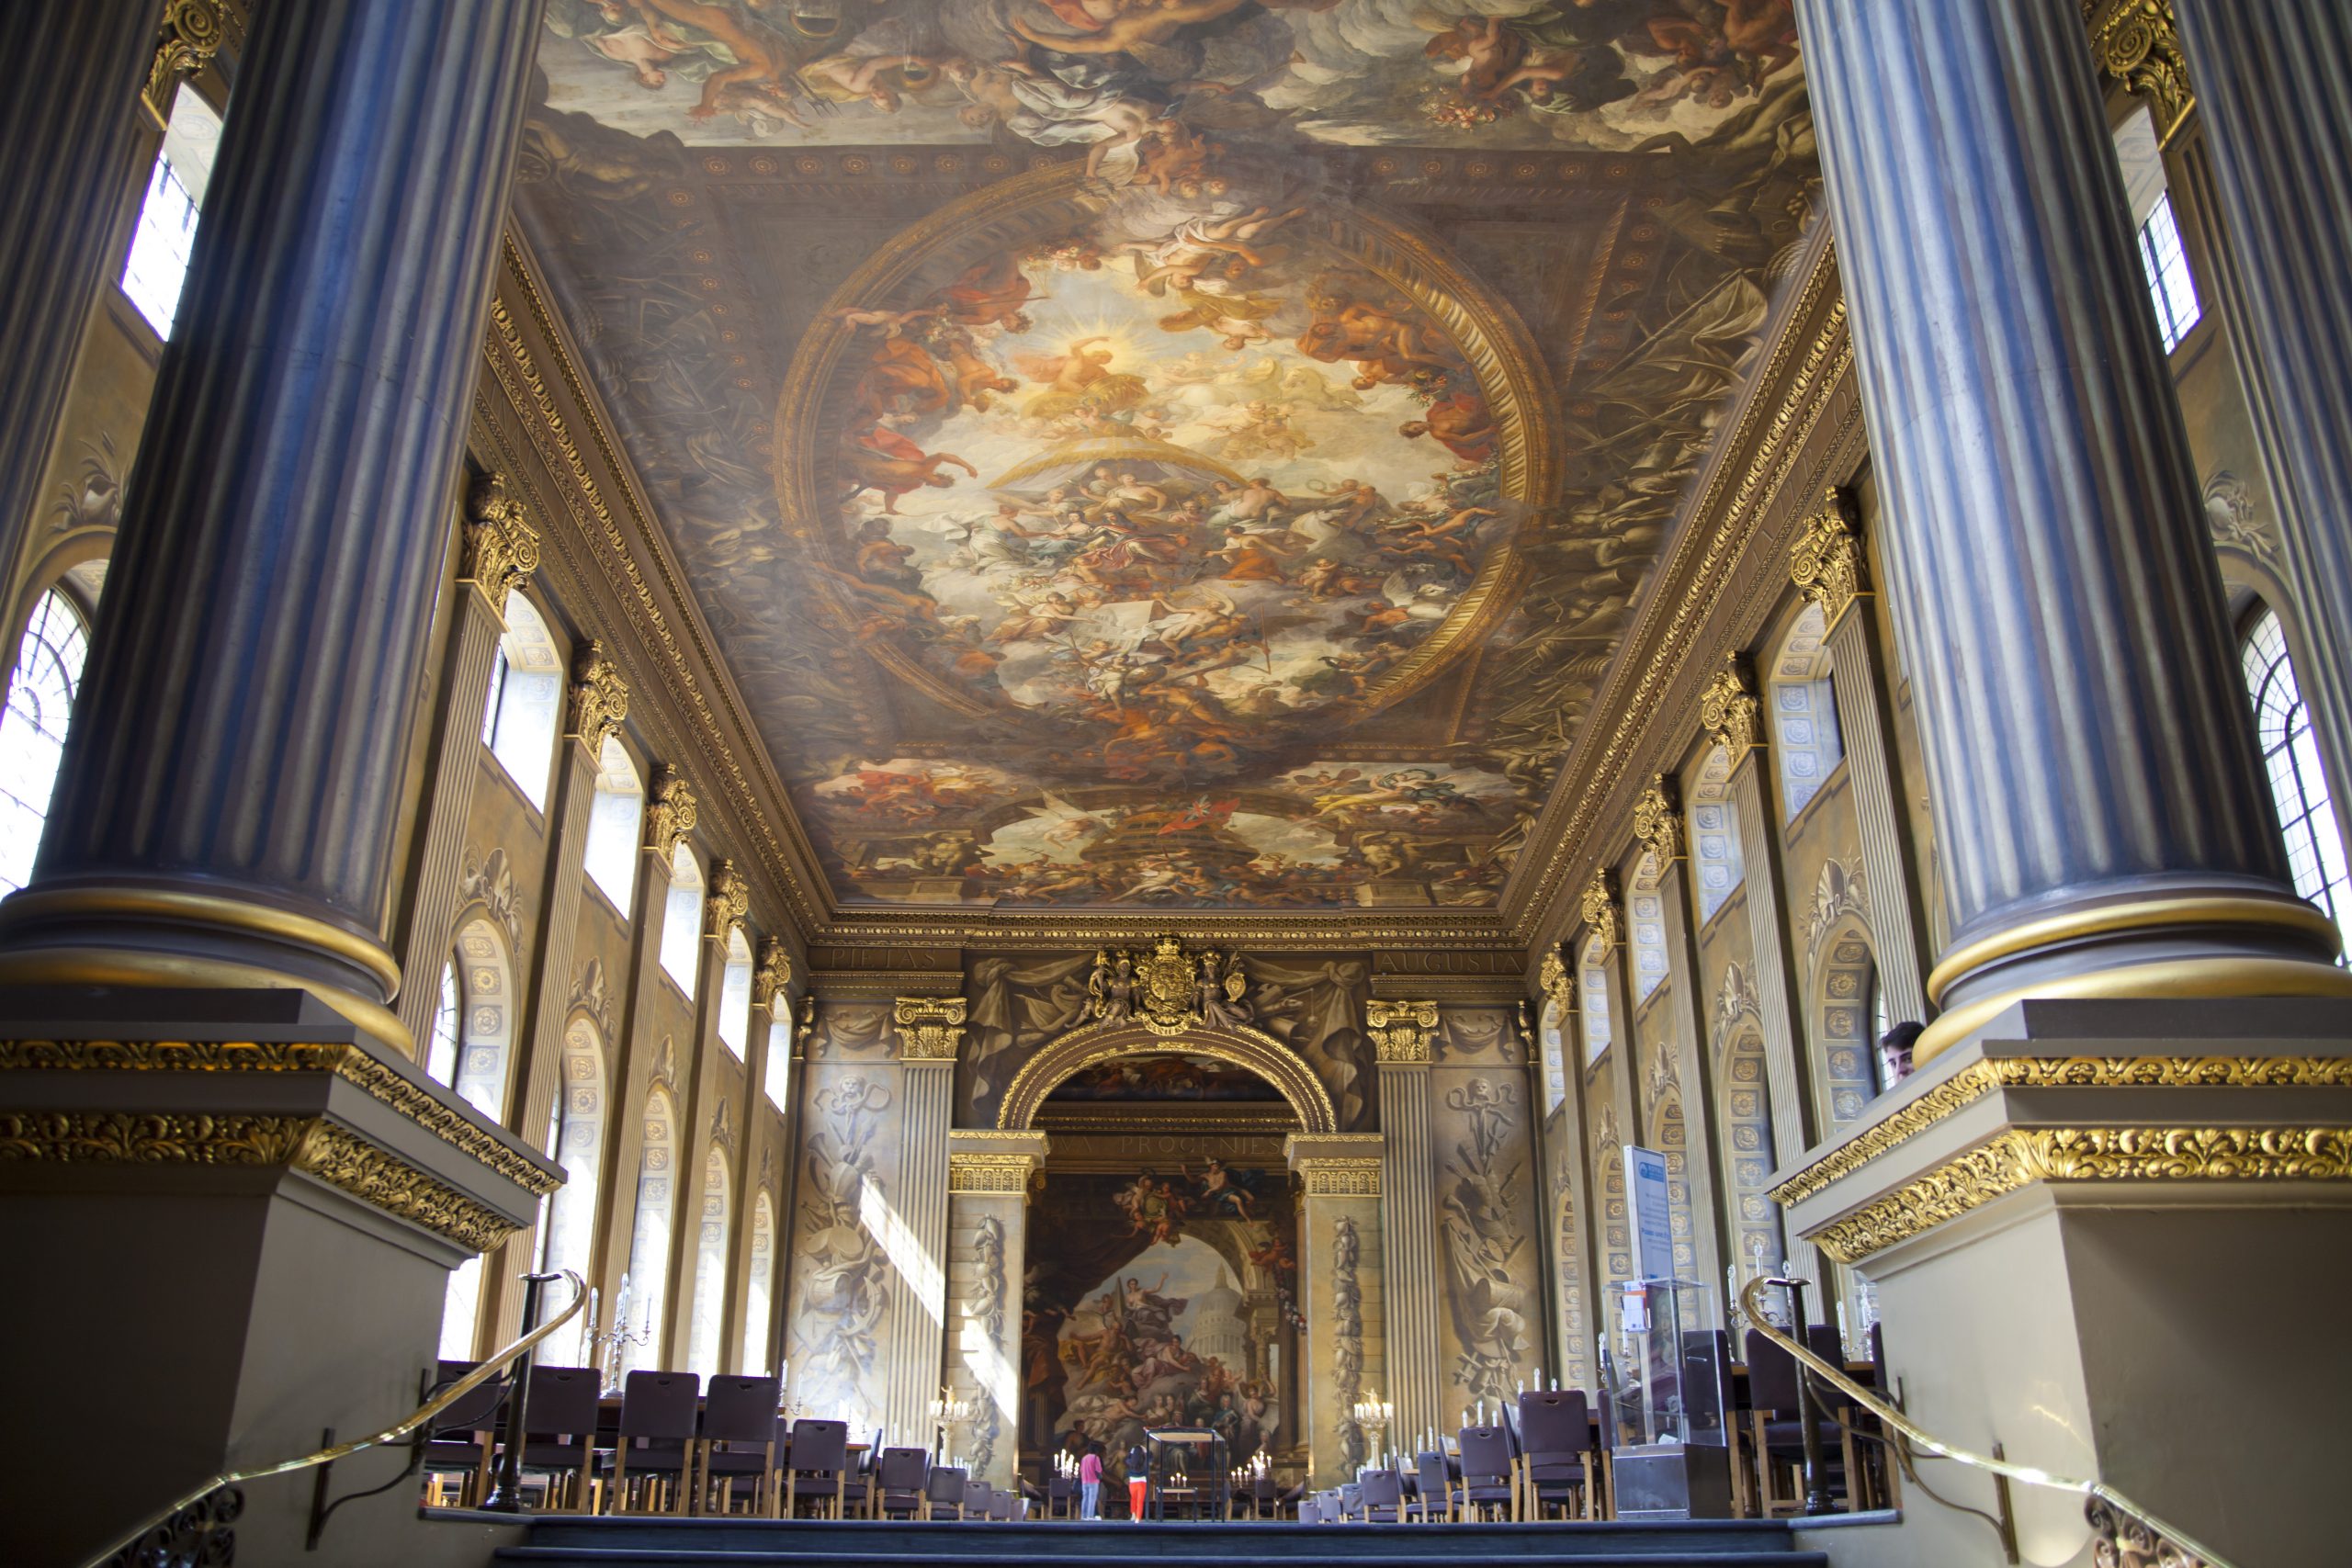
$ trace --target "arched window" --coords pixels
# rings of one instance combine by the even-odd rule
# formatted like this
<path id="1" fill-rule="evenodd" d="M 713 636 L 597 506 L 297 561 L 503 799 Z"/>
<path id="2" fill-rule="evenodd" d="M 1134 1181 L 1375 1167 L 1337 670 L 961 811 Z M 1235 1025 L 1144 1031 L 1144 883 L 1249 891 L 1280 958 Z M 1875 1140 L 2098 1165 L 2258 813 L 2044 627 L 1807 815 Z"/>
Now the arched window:
<path id="1" fill-rule="evenodd" d="M 763 1091 L 769 1103 L 780 1113 L 787 1109 L 790 1096 L 791 1065 L 794 1045 L 790 994 L 779 990 L 770 999 L 771 1020 L 763 1076 Z"/>
<path id="2" fill-rule="evenodd" d="M 2323 910 L 2346 932 L 2346 947 L 2352 947 L 2352 882 L 2310 718 L 2290 659 L 2282 626 L 2275 612 L 2264 606 L 2245 637 L 2242 658 L 2245 678 L 2255 714 L 2257 739 L 2297 893 Z"/>
<path id="3" fill-rule="evenodd" d="M 437 1354 L 442 1360 L 471 1360 L 474 1357 L 483 1259 L 480 1254 L 467 1259 L 451 1272 L 445 1292 L 445 1306 Z"/>
<path id="4" fill-rule="evenodd" d="M 1584 1034 L 1585 1060 L 1588 1064 L 1598 1060 L 1613 1043 L 1613 1030 L 1610 999 L 1606 949 L 1595 939 L 1587 942 L 1579 971 L 1579 988 L 1583 1002 L 1579 1016 Z"/>
<path id="5" fill-rule="evenodd" d="M 1871 1010 L 1878 986 L 1873 957 L 1867 934 L 1858 920 L 1849 919 L 1826 934 L 1815 952 L 1815 964 L 1825 1086 L 1828 1092 L 1831 1122 L 1840 1129 L 1858 1119 L 1868 1101 L 1892 1086 L 1880 1061 L 1879 1036 L 1883 1031 L 1873 1031 Z"/>
<path id="6" fill-rule="evenodd" d="M 602 1040 L 595 1025 L 585 1017 L 575 1017 L 567 1028 L 562 1043 L 560 1091 L 548 1156 L 563 1168 L 565 1181 L 550 1198 L 542 1243 L 541 1272 L 568 1269 L 591 1278 L 604 1132 L 605 1071 Z"/>
<path id="7" fill-rule="evenodd" d="M 1774 660 L 1769 689 L 1774 750 L 1779 760 L 1785 818 L 1792 820 L 1813 798 L 1842 756 L 1842 744 L 1836 708 L 1831 659 L 1826 645 L 1826 630 L 1821 607 L 1810 604 L 1792 626 Z"/>
<path id="8" fill-rule="evenodd" d="M 775 1236 L 774 1207 L 768 1192 L 761 1191 L 755 1201 L 751 1241 L 750 1269 L 739 1367 L 747 1375 L 763 1375 L 772 1369 L 769 1341 Z"/>
<path id="9" fill-rule="evenodd" d="M 752 957 L 751 949 L 740 928 L 729 933 L 727 963 L 723 974 L 718 1030 L 722 1043 L 738 1061 L 743 1060 L 748 1045 L 752 979 Z"/>
<path id="10" fill-rule="evenodd" d="M 1744 862 L 1735 804 L 1731 797 L 1729 781 L 1734 760 L 1721 746 L 1711 749 L 1691 788 L 1689 816 L 1690 850 L 1701 921 L 1711 919 L 1744 880 Z"/>
<path id="11" fill-rule="evenodd" d="M 603 748 L 586 834 L 584 862 L 589 877 L 627 921 L 634 887 L 644 802 L 643 784 L 631 759 L 617 737 L 607 737 Z"/>
<path id="12" fill-rule="evenodd" d="M 456 956 L 460 998 L 452 1077 L 445 1077 L 463 1099 L 494 1121 L 503 1118 L 516 998 L 505 935 L 492 919 L 481 916 L 466 920 L 457 935 Z M 435 1049 L 439 1048 L 437 1015 Z"/>
<path id="13" fill-rule="evenodd" d="M 28 882 L 51 801 L 87 647 L 87 629 L 79 612 L 62 592 L 53 589 L 43 593 L 33 608 L 9 682 L 6 712 L 0 715 L 0 896 L 16 890 Z"/>
<path id="14" fill-rule="evenodd" d="M 673 1218 L 675 1143 L 675 1118 L 670 1095 L 658 1084 L 649 1092 L 644 1114 L 645 1120 L 622 1325 L 628 1337 L 622 1358 L 625 1371 L 658 1367 L 666 1359 L 662 1342 L 664 1335 Z"/>
<path id="15" fill-rule="evenodd" d="M 661 967 L 692 1001 L 697 993 L 699 961 L 699 939 L 704 900 L 704 879 L 689 846 L 681 840 L 673 852 L 660 952 Z"/>
<path id="16" fill-rule="evenodd" d="M 727 1280 L 726 1240 L 730 1205 L 730 1184 L 724 1149 L 715 1145 L 707 1155 L 697 1240 L 693 1315 L 690 1326 L 687 1370 L 705 1379 L 718 1372 Z"/>
<path id="17" fill-rule="evenodd" d="M 192 86 L 183 84 L 174 96 L 164 134 L 135 226 L 120 284 L 124 294 L 160 336 L 170 336 L 192 251 L 193 239 L 222 130 L 222 116 Z"/>
<path id="18" fill-rule="evenodd" d="M 1564 1031 L 1566 1009 L 1557 999 L 1546 1003 L 1542 1015 L 1540 1035 L 1546 1099 L 1546 1114 L 1558 1110 L 1566 1100 L 1567 1089 L 1565 1058 Z"/>
<path id="19" fill-rule="evenodd" d="M 1776 1163 L 1770 1111 L 1770 1092 L 1764 1069 L 1763 1041 L 1758 1024 L 1749 1013 L 1739 1025 L 1724 1055 L 1722 1074 L 1720 1129 L 1724 1147 L 1723 1168 L 1730 1200 L 1742 1282 L 1751 1276 L 1775 1270 L 1786 1253 L 1778 1206 L 1770 1200 L 1770 1176 Z"/>
<path id="20" fill-rule="evenodd" d="M 495 657 L 485 709 L 482 740 L 527 799 L 543 811 L 560 715 L 563 665 L 548 625 L 524 593 L 509 593 L 504 610 L 507 627 Z"/>
<path id="21" fill-rule="evenodd" d="M 454 1085 L 461 1042 L 463 1012 L 457 964 L 454 954 L 442 972 L 439 996 L 424 1064 L 426 1075 L 438 1082 Z"/>

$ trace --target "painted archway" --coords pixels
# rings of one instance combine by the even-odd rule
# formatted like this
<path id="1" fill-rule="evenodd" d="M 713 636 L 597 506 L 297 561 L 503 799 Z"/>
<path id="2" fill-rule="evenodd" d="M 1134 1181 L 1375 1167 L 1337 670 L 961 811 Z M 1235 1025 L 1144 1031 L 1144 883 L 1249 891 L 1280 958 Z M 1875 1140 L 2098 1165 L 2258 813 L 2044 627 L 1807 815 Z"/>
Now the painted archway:
<path id="1" fill-rule="evenodd" d="M 1326 1134 L 1340 1131 L 1329 1096 L 1306 1062 L 1272 1036 L 1248 1028 L 1204 1025 L 1164 1036 L 1139 1023 L 1097 1024 L 1067 1033 L 1040 1049 L 1012 1079 L 999 1110 L 998 1127 L 1009 1131 L 1031 1131 L 1039 1107 L 1059 1084 L 1085 1068 L 1124 1056 L 1179 1052 L 1208 1056 L 1253 1072 L 1272 1085 L 1292 1107 L 1305 1134 Z"/>

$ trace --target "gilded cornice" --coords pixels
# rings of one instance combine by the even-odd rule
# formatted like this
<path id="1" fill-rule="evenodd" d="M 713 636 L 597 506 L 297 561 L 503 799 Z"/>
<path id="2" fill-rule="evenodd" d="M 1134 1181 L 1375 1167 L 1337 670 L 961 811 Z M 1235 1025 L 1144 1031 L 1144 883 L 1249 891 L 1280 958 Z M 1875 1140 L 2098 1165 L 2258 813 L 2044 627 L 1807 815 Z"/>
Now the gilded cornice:
<path id="1" fill-rule="evenodd" d="M 2011 1128 L 1807 1237 L 1834 1261 L 1851 1264 L 1942 1224 L 2007 1193 L 2036 1183 L 2339 1181 L 2352 1179 L 2352 1128 L 2315 1126 L 2145 1126 Z"/>
<path id="2" fill-rule="evenodd" d="M 788 989 L 794 978 L 794 967 L 789 951 L 781 938 L 770 937 L 763 942 L 759 953 L 758 967 L 754 976 L 754 1005 L 773 1008 L 775 998 Z"/>
<path id="3" fill-rule="evenodd" d="M 1769 1195 L 1779 1204 L 1791 1205 L 1809 1198 L 1996 1089 L 2025 1089 L 2352 1087 L 2352 1057 L 2306 1056 L 2157 1056 L 1988 1057 L 1967 1066 L 1772 1190 Z"/>
<path id="4" fill-rule="evenodd" d="M 541 560 L 540 538 L 526 518 L 522 504 L 509 495 L 505 475 L 493 472 L 479 478 L 469 490 L 462 535 L 459 579 L 475 584 L 492 609 L 503 617 L 507 596 L 525 586 Z"/>
<path id="5" fill-rule="evenodd" d="M 178 82 L 201 72 L 215 58 L 233 32 L 242 39 L 243 28 L 243 17 L 223 0 L 169 0 L 158 33 L 156 49 L 141 93 L 141 103 L 157 126 L 166 125 Z"/>
<path id="6" fill-rule="evenodd" d="M 1632 656 L 1617 661 L 1595 701 L 1521 861 L 1539 869 L 1506 886 L 1503 914 L 1514 935 L 1531 941 L 1548 921 L 1559 893 L 1579 862 L 1589 865 L 1596 852 L 1595 831 L 1616 802 L 1616 791 L 1645 753 L 1660 753 L 1672 739 L 1666 700 L 1686 670 L 1752 541 L 1775 511 L 1850 377 L 1852 348 L 1832 246 L 1825 235 L 1735 418 L 1727 423 L 1700 487 L 1625 642 Z M 1860 429 L 1858 406 L 1840 424 Z"/>
<path id="7" fill-rule="evenodd" d="M 902 997 L 896 999 L 893 1019 L 899 1040 L 901 1060 L 926 1062 L 952 1062 L 958 1053 L 966 1026 L 967 1002 L 962 997 L 933 998 Z"/>
<path id="8" fill-rule="evenodd" d="M 658 855 L 666 865 L 673 859 L 677 848 L 696 827 L 699 814 L 698 800 L 690 784 L 675 768 L 665 763 L 657 770 L 645 809 L 645 847 Z"/>
<path id="9" fill-rule="evenodd" d="M 357 1046 L 345 1043 L 285 1042 L 0 1041 L 0 1071 L 40 1071 L 327 1073 L 356 1085 L 427 1133 L 536 1195 L 548 1194 L 562 1184 L 561 1173 L 548 1170 L 417 1084 Z"/>
<path id="10" fill-rule="evenodd" d="M 280 1166 L 307 1174 L 371 1207 L 411 1222 L 475 1253 L 494 1247 L 520 1227 L 382 1147 L 322 1117 L 267 1114 L 194 1114 L 99 1111 L 20 1112 L 0 1112 L 0 1160 L 82 1164 L 184 1165 L 249 1168 Z"/>
<path id="11" fill-rule="evenodd" d="M 1825 626 L 1835 626 L 1849 606 L 1868 591 L 1861 543 L 1841 493 L 1833 487 L 1826 492 L 1822 508 L 1805 519 L 1790 551 L 1790 570 L 1792 585 L 1810 602 L 1821 608 Z"/>
<path id="12" fill-rule="evenodd" d="M 1366 1004 L 1367 1032 L 1374 1043 L 1377 1062 L 1382 1065 L 1427 1065 L 1430 1062 L 1440 1008 L 1435 1001 L 1392 1001 L 1374 999 Z"/>
<path id="13" fill-rule="evenodd" d="M 618 668 L 606 657 L 602 640 L 592 638 L 583 643 L 574 660 L 571 682 L 568 694 L 565 733 L 579 739 L 594 758 L 601 760 L 605 742 L 616 733 L 628 714 L 629 689 Z"/>
<path id="14" fill-rule="evenodd" d="M 1759 736 L 1760 705 L 1734 655 L 1701 692 L 1701 726 L 1715 745 L 1724 749 L 1735 763 L 1757 744 Z"/>
<path id="15" fill-rule="evenodd" d="M 706 934 L 723 943 L 743 925 L 750 906 L 750 886 L 730 858 L 720 858 L 712 868 L 708 896 L 706 902 Z"/>
<path id="16" fill-rule="evenodd" d="M 2149 98 L 2155 111 L 2160 144 L 2167 143 L 2196 106 L 2193 85 L 2175 22 L 2171 0 L 2084 0 L 2082 8 L 2095 62 L 2103 73 Z"/>

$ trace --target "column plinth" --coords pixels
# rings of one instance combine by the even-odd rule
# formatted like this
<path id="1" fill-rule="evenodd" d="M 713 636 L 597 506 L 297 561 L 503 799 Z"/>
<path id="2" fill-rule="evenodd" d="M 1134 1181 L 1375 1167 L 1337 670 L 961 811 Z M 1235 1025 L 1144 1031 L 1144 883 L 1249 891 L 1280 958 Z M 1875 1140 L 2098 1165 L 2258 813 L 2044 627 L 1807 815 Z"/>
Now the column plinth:
<path id="1" fill-rule="evenodd" d="M 2226 629 L 2188 442 L 2150 312 L 2086 44 L 2073 9 L 1996 0 L 1799 0 L 1809 75 L 1874 457 L 1884 476 L 1886 574 L 1899 628 L 1915 652 L 1913 689 L 1929 779 L 1952 944 L 1926 987 L 1943 1010 L 1917 1049 L 1928 1060 L 2026 996 L 2347 994 L 2332 927 L 2293 896 Z"/>
<path id="2" fill-rule="evenodd" d="M 1382 1181 L 1385 1138 L 1379 1134 L 1299 1134 L 1286 1140 L 1285 1157 L 1300 1183 L 1298 1226 L 1302 1308 L 1306 1322 L 1298 1407 L 1283 1411 L 1283 1426 L 1306 1438 L 1310 1449 L 1309 1486 L 1320 1488 L 1352 1481 L 1370 1455 L 1369 1436 L 1353 1419 L 1354 1404 L 1387 1383 Z"/>
<path id="3" fill-rule="evenodd" d="M 532 0 L 450 0 L 434 6 L 362 3 L 261 7 L 211 182 L 177 324 L 165 352 L 33 884 L 0 911 L 0 978 L 120 985 L 291 986 L 309 990 L 371 1032 L 409 1050 L 409 1033 L 389 1008 L 400 974 L 380 936 L 424 648 L 455 497 L 466 421 L 539 6 Z"/>
<path id="4" fill-rule="evenodd" d="M 1041 1169 L 1050 1145 L 1045 1133 L 956 1130 L 949 1134 L 946 1342 L 943 1382 L 957 1398 L 970 1400 L 972 1416 L 952 1438 L 974 1478 L 1005 1489 L 1015 1487 L 1020 1436 L 1021 1325 L 1026 1215 L 1032 1178 Z"/>

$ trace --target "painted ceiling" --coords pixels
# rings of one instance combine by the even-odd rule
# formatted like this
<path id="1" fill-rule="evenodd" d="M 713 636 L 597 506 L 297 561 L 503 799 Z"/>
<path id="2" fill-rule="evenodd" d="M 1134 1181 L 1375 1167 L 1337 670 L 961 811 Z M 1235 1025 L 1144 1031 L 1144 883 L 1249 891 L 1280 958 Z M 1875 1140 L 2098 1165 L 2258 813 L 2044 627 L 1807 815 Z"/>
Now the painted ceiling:
<path id="1" fill-rule="evenodd" d="M 1759 340 L 1817 181 L 1788 0 L 550 0 L 516 200 L 532 249 L 842 904 L 1266 908 L 1494 906 Z"/>

